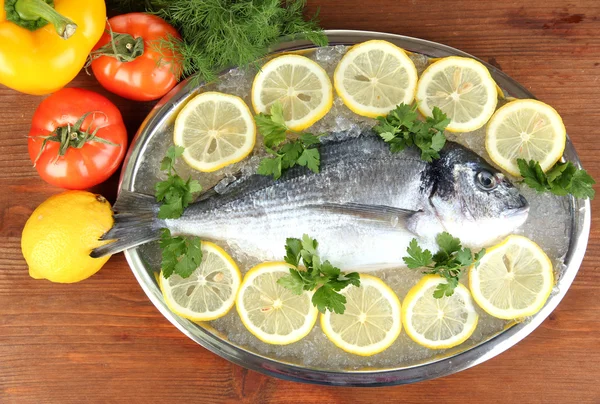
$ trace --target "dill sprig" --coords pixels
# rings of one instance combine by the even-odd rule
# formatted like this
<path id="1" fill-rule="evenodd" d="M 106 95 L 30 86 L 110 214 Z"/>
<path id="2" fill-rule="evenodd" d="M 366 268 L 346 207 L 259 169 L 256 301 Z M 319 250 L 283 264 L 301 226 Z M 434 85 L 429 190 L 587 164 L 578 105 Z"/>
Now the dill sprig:
<path id="1" fill-rule="evenodd" d="M 246 67 L 262 57 L 268 52 L 269 47 L 278 42 L 282 36 L 303 37 L 322 47 L 328 43 L 326 37 L 318 26 L 316 16 L 307 21 L 302 14 L 306 1 L 302 0 L 211 0 L 114 0 L 113 4 L 119 8 L 137 9 L 141 7 L 162 17 L 179 31 L 183 40 L 170 38 L 154 45 L 158 50 L 163 49 L 166 55 L 176 49 L 182 56 L 182 77 L 192 76 L 196 79 L 208 81 L 215 79 L 217 74 L 226 68 L 235 66 Z"/>

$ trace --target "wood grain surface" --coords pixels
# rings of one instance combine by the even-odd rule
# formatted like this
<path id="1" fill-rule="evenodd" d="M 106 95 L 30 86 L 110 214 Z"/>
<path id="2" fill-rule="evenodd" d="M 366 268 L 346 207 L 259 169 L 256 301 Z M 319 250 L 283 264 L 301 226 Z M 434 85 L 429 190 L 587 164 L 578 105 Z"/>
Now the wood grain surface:
<path id="1" fill-rule="evenodd" d="M 60 190 L 43 182 L 32 167 L 27 151 L 26 139 L 32 114 L 42 97 L 24 95 L 0 86 L 0 403 L 168 402 L 231 403 L 338 403 L 439 402 L 600 403 L 600 217 L 594 214 L 587 254 L 575 282 L 555 312 L 526 339 L 508 351 L 479 366 L 445 378 L 404 386 L 368 389 L 323 387 L 281 381 L 235 366 L 195 344 L 175 328 L 150 303 L 135 280 L 122 255 L 114 256 L 98 274 L 79 284 L 63 285 L 31 280 L 19 249 L 22 227 L 35 206 Z M 309 13 L 320 7 L 320 18 L 324 28 L 357 29 L 390 32 L 427 39 L 459 48 L 497 66 L 525 86 L 539 98 L 555 107 L 561 114 L 586 169 L 600 180 L 600 2 L 596 0 L 565 1 L 559 0 L 528 1 L 465 0 L 326 0 L 309 2 Z M 131 137 L 153 104 L 130 102 L 108 94 L 123 112 Z M 83 73 L 71 85 L 104 92 L 93 78 Z M 114 199 L 118 176 L 94 190 Z M 600 200 L 593 201 L 593 212 L 598 212 Z"/>

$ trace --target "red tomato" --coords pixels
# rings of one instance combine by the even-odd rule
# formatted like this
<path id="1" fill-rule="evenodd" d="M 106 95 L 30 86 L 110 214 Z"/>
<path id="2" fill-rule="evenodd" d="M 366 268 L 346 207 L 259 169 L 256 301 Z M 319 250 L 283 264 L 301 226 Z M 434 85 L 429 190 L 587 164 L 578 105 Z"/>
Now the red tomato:
<path id="1" fill-rule="evenodd" d="M 163 56 L 152 49 L 159 39 L 167 39 L 171 36 L 180 39 L 178 32 L 170 25 L 160 17 L 143 13 L 130 13 L 110 18 L 107 25 L 107 30 L 94 48 L 94 52 L 109 43 L 111 37 L 108 31 L 112 28 L 113 34 L 129 34 L 132 38 L 143 38 L 143 54 L 128 62 L 122 62 L 112 56 L 101 56 L 93 59 L 91 66 L 95 76 L 102 86 L 108 90 L 125 98 L 138 101 L 148 101 L 160 98 L 170 91 L 177 83 L 181 57 L 166 50 L 162 50 Z M 126 56 L 133 56 L 124 51 Z"/>
<path id="2" fill-rule="evenodd" d="M 127 133 L 121 114 L 115 105 L 103 96 L 92 91 L 76 88 L 63 88 L 42 101 L 34 113 L 28 143 L 29 155 L 42 179 L 53 185 L 68 189 L 85 189 L 101 183 L 110 177 L 120 166 L 127 150 Z M 54 140 L 49 139 L 43 147 L 44 137 L 52 136 Z M 95 138 L 88 138 L 95 131 Z M 59 155 L 62 147 L 64 154 Z M 63 139 L 63 144 L 60 140 L 61 134 Z M 86 143 L 81 141 L 87 138 Z"/>

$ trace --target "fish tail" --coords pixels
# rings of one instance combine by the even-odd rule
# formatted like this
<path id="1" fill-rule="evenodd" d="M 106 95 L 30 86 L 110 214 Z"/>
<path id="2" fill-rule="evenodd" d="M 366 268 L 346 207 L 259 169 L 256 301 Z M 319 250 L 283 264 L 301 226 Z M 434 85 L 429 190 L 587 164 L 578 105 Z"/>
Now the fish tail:
<path id="1" fill-rule="evenodd" d="M 102 236 L 100 240 L 115 240 L 109 243 L 92 250 L 90 257 L 96 258 L 117 253 L 129 248 L 133 247 L 158 239 L 160 236 L 159 228 L 165 227 L 164 221 L 157 217 L 159 206 L 154 197 L 138 193 L 122 190 L 113 208 L 114 213 L 114 224 L 112 228 Z"/>

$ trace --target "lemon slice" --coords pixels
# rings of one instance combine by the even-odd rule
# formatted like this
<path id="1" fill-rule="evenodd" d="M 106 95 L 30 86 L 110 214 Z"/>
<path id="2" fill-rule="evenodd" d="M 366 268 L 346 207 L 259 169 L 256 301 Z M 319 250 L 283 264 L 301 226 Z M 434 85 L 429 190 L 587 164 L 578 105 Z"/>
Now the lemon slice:
<path id="1" fill-rule="evenodd" d="M 402 319 L 405 329 L 410 338 L 417 343 L 431 349 L 446 349 L 459 345 L 468 339 L 474 331 L 478 322 L 478 315 L 473 304 L 469 290 L 461 284 L 456 287 L 452 296 L 445 296 L 439 299 L 433 296 L 434 291 L 439 284 L 447 281 L 436 275 L 429 275 L 423 277 L 408 293 L 403 302 Z"/>
<path id="2" fill-rule="evenodd" d="M 256 128 L 251 111 L 241 98 L 231 95 L 215 92 L 206 92 L 195 97 L 187 103 L 176 118 L 173 137 L 175 145 L 185 147 L 183 157 L 187 164 L 197 170 L 204 172 L 212 172 L 239 161 L 246 157 L 252 150 L 255 144 Z"/>
<path id="3" fill-rule="evenodd" d="M 510 102 L 498 109 L 489 122 L 486 135 L 486 149 L 492 160 L 499 166 L 511 174 L 516 176 L 521 175 L 516 160 L 522 158 L 528 161 L 533 160 L 539 161 L 542 170 L 547 171 L 561 158 L 566 144 L 566 129 L 559 114 L 551 106 L 536 100 L 524 99 Z"/>
<path id="4" fill-rule="evenodd" d="M 513 235 L 508 237 L 500 244 L 489 249 L 481 260 L 479 266 L 470 270 L 470 288 L 474 299 L 480 307 L 492 316 L 503 319 L 514 319 L 529 316 L 538 312 L 544 305 L 554 285 L 553 268 L 551 261 L 538 245 L 532 241 L 522 236 Z"/>
<path id="5" fill-rule="evenodd" d="M 400 103 L 411 104 L 414 98 L 418 77 L 415 65 L 403 50 L 389 42 L 381 40 L 372 40 L 354 46 L 343 56 L 334 73 L 334 84 L 336 91 L 347 107 L 354 112 L 362 116 L 373 117 L 386 115 Z"/>
<path id="6" fill-rule="evenodd" d="M 285 122 L 290 130 L 299 131 L 307 128 L 323 117 L 330 110 L 333 103 L 333 92 L 331 83 L 325 70 L 315 62 L 303 56 L 289 54 L 277 57 L 266 63 L 255 77 L 252 88 L 252 102 L 254 109 L 257 113 L 268 113 L 272 104 L 279 100 L 282 104 Z"/>
<path id="7" fill-rule="evenodd" d="M 370 356 L 381 352 L 388 348 L 399 336 L 401 329 L 401 304 L 395 293 L 380 279 L 369 275 L 361 274 L 360 279 L 361 287 L 349 286 L 340 292 L 347 300 L 344 314 L 337 314 L 328 311 L 321 316 L 321 327 L 328 338 L 337 346 L 347 352 L 363 356 Z"/>
<path id="8" fill-rule="evenodd" d="M 416 97 L 419 111 L 426 116 L 432 116 L 434 106 L 439 108 L 452 120 L 446 129 L 453 132 L 466 132 L 473 131 L 485 125 L 493 114 L 497 104 L 498 95 L 497 86 L 486 67 L 481 63 L 471 58 L 459 57 L 446 57 L 431 64 L 422 74 L 418 83 Z"/>
<path id="9" fill-rule="evenodd" d="M 188 278 L 183 278 L 176 274 L 172 274 L 169 278 L 165 278 L 162 271 L 159 278 L 159 285 L 162 291 L 164 299 L 169 309 L 180 316 L 193 321 L 207 321 L 216 319 L 225 315 L 233 306 L 241 281 L 241 275 L 237 266 L 230 256 L 222 249 L 213 243 L 203 241 L 201 247 L 203 256 L 201 264 Z"/>
<path id="10" fill-rule="evenodd" d="M 297 295 L 277 283 L 278 279 L 289 274 L 289 265 L 283 262 L 270 262 L 257 265 L 248 272 L 245 276 L 236 300 L 236 307 L 243 324 L 252 334 L 262 341 L 269 344 L 282 345 L 293 343 L 305 337 L 312 329 L 317 319 L 318 311 L 311 302 L 312 292 L 305 291 L 301 295 Z"/>

